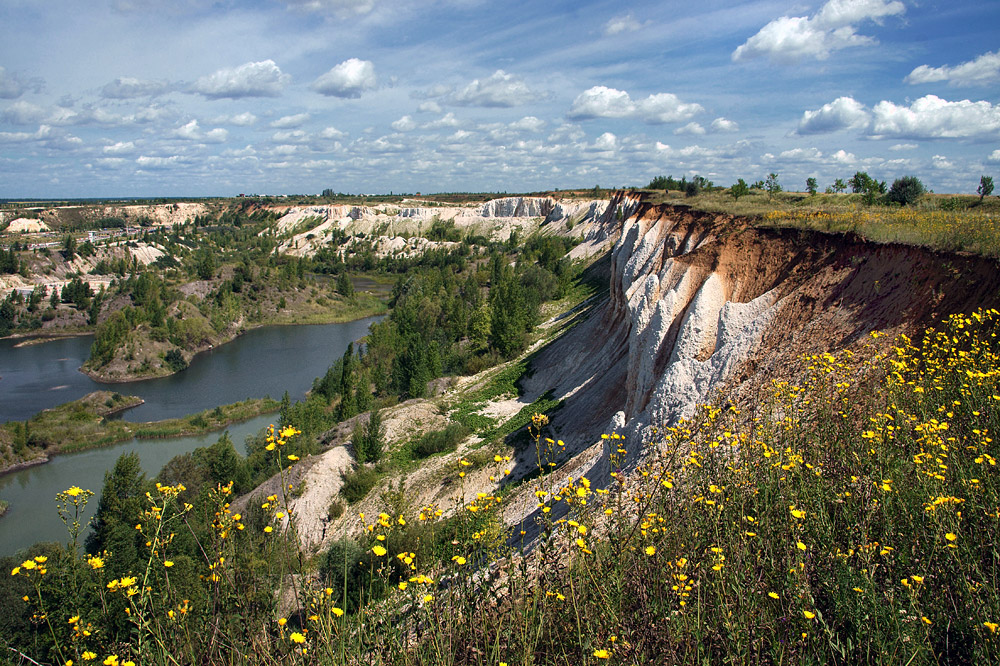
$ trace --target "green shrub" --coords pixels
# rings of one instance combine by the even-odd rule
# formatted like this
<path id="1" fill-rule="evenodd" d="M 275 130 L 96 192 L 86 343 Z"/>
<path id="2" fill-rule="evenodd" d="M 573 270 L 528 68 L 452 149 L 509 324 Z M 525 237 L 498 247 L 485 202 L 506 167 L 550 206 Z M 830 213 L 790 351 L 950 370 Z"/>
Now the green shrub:
<path id="1" fill-rule="evenodd" d="M 164 354 L 164 362 L 171 371 L 178 372 L 188 367 L 188 364 L 180 350 L 175 347 Z"/>
<path id="2" fill-rule="evenodd" d="M 350 504 L 356 503 L 365 497 L 378 481 L 378 475 L 375 469 L 360 465 L 349 471 L 342 472 L 342 486 L 340 490 L 341 496 Z"/>
<path id="3" fill-rule="evenodd" d="M 330 521 L 334 521 L 340 518 L 345 513 L 345 507 L 342 501 L 337 499 L 333 499 L 328 506 L 327 517 Z"/>
<path id="4" fill-rule="evenodd" d="M 364 426 L 359 424 L 353 432 L 352 439 L 356 457 L 359 462 L 377 462 L 381 459 L 385 444 L 386 430 L 380 408 L 376 408 L 370 412 L 369 417 Z"/>
<path id="5" fill-rule="evenodd" d="M 460 442 L 471 434 L 471 430 L 467 426 L 460 423 L 452 423 L 444 429 L 425 433 L 412 445 L 413 459 L 423 459 L 435 454 L 454 451 Z"/>
<path id="6" fill-rule="evenodd" d="M 320 564 L 320 573 L 327 586 L 332 588 L 331 598 L 348 613 L 354 613 L 364 604 L 384 597 L 387 585 L 387 581 L 375 572 L 383 564 L 371 551 L 360 546 L 352 540 L 343 539 L 333 542 Z M 391 566 L 397 560 L 390 558 L 387 563 Z"/>
<path id="7" fill-rule="evenodd" d="M 911 205 L 917 201 L 926 191 L 924 186 L 920 180 L 914 176 L 906 176 L 897 179 L 893 182 L 886 196 L 888 201 L 905 205 Z"/>

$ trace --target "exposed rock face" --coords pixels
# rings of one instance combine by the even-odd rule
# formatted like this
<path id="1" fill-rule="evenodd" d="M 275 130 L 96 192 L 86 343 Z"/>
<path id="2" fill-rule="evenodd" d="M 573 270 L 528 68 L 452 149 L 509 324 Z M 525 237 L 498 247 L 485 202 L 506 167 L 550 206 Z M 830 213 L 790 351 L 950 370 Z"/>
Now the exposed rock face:
<path id="1" fill-rule="evenodd" d="M 670 206 L 649 206 L 634 194 L 620 193 L 589 232 L 616 239 L 610 258 L 610 292 L 606 301 L 594 307 L 588 319 L 538 355 L 525 388 L 531 397 L 550 391 L 567 404 L 553 416 L 552 423 L 561 438 L 580 452 L 598 440 L 602 431 L 623 433 L 632 465 L 645 454 L 644 444 L 654 440 L 653 429 L 692 415 L 697 405 L 715 399 L 720 390 L 735 404 L 753 404 L 755 390 L 774 378 L 789 379 L 788 370 L 804 354 L 859 346 L 872 330 L 915 333 L 953 312 L 996 306 L 1000 298 L 1000 271 L 995 260 L 941 253 L 900 245 L 877 245 L 857 238 L 791 230 L 752 228 L 746 221 Z M 594 458 L 595 468 L 581 472 L 596 480 L 607 474 L 606 455 Z"/>
<path id="2" fill-rule="evenodd" d="M 484 218 L 531 217 L 547 217 L 552 211 L 556 203 L 550 198 L 507 197 L 486 202 L 482 207 L 479 215 Z"/>
<path id="3" fill-rule="evenodd" d="M 527 235 L 545 226 L 545 233 L 582 235 L 585 242 L 575 249 L 574 256 L 584 256 L 607 249 L 607 229 L 594 225 L 605 211 L 607 201 L 560 201 L 547 197 L 506 197 L 470 206 L 401 206 L 392 205 L 360 206 L 330 205 L 289 208 L 276 224 L 278 233 L 295 233 L 280 248 L 282 252 L 300 256 L 312 254 L 330 241 L 335 228 L 352 235 L 357 232 L 368 236 L 374 233 L 392 238 L 398 235 L 415 236 L 426 232 L 436 220 L 452 223 L 460 229 L 488 236 L 496 240 L 506 240 L 514 230 Z M 421 250 L 437 246 L 436 242 L 421 244 Z M 375 249 L 381 253 L 387 251 L 387 245 Z"/>
<path id="4" fill-rule="evenodd" d="M 1000 305 L 1000 272 L 996 260 L 937 252 L 900 245 L 879 245 L 848 236 L 789 230 L 754 228 L 748 221 L 671 206 L 651 206 L 632 193 L 619 193 L 611 202 L 555 203 L 546 214 L 546 227 L 556 220 L 573 221 L 571 234 L 582 233 L 589 251 L 612 249 L 596 266 L 605 270 L 609 287 L 564 335 L 534 355 L 530 372 L 520 381 L 521 394 L 485 408 L 512 415 L 545 394 L 565 404 L 551 415 L 552 435 L 565 441 L 567 451 L 557 459 L 559 467 L 543 482 L 556 485 L 568 476 L 585 476 L 600 486 L 609 480 L 609 451 L 602 445 L 601 433 L 624 434 L 628 468 L 656 449 L 653 429 L 692 415 L 698 404 L 721 398 L 749 412 L 761 400 L 758 392 L 774 379 L 791 380 L 801 355 L 861 346 L 871 330 L 913 334 L 952 313 Z M 529 542 L 538 535 L 537 500 L 531 484 L 521 484 L 505 501 L 505 521 L 514 527 L 516 543 Z M 433 484 L 434 468 L 457 458 L 441 457 L 407 480 L 418 501 L 442 503 L 459 489 Z M 489 207 L 463 208 L 450 219 L 438 208 L 415 208 L 406 217 L 413 220 L 428 210 L 459 225 L 487 213 L 542 212 L 523 202 L 510 202 Z M 540 456 L 529 447 L 516 453 L 509 479 L 515 483 L 538 470 Z M 470 473 L 460 492 L 493 492 L 495 483 L 483 469 L 479 478 Z M 379 511 L 374 494 L 362 510 Z M 337 534 L 348 534 L 353 528 L 341 521 Z M 401 423 L 414 420 L 401 412 L 396 417 Z M 323 224 L 339 224 L 331 213 Z M 324 508 L 325 495 L 311 509 Z"/>

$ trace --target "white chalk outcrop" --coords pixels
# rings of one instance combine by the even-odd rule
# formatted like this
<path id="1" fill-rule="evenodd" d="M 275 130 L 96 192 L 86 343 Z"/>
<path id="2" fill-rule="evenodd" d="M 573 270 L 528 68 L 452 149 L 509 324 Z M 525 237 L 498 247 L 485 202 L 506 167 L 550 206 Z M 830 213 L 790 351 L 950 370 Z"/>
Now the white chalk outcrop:
<path id="1" fill-rule="evenodd" d="M 523 235 L 544 228 L 550 233 L 582 235 L 585 242 L 573 250 L 576 258 L 607 250 L 607 233 L 593 224 L 604 214 L 608 201 L 559 200 L 548 197 L 503 197 L 479 204 L 442 206 L 418 201 L 405 201 L 404 204 L 427 204 L 423 205 L 385 205 L 363 206 L 327 205 L 289 208 L 277 222 L 275 232 L 286 237 L 280 246 L 280 251 L 297 256 L 306 256 L 329 244 L 336 229 L 350 236 L 357 234 L 382 236 L 392 240 L 398 236 L 413 237 L 426 233 L 436 221 L 454 224 L 458 230 L 505 241 L 514 230 Z M 399 252 L 412 253 L 448 244 L 431 241 L 427 243 L 379 243 L 375 250 L 380 254 Z"/>
<path id="2" fill-rule="evenodd" d="M 616 430 L 632 441 L 650 441 L 652 428 L 693 416 L 696 406 L 708 401 L 760 347 L 763 335 L 776 315 L 778 296 L 774 288 L 744 303 L 733 299 L 733 294 L 739 291 L 730 276 L 713 269 L 710 263 L 691 260 L 691 255 L 715 240 L 714 236 L 691 234 L 689 228 L 665 217 L 650 219 L 635 215 L 637 201 L 626 198 L 619 204 L 623 211 L 620 237 L 612 251 L 611 301 L 628 332 L 627 367 L 624 390 L 625 409 L 608 424 L 609 431 Z"/>

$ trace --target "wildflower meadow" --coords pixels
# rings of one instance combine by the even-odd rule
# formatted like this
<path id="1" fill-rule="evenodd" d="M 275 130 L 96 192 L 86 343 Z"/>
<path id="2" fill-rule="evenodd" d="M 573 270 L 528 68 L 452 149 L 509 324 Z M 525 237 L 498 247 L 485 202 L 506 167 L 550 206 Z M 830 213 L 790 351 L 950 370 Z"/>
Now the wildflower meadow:
<path id="1" fill-rule="evenodd" d="M 560 446 L 540 413 L 527 426 L 538 455 L 539 473 L 526 481 L 505 483 L 510 459 L 494 457 L 495 493 L 465 493 L 465 459 L 453 467 L 454 505 L 413 507 L 391 495 L 379 516 L 356 515 L 358 538 L 336 541 L 325 553 L 308 554 L 299 548 L 286 475 L 297 430 L 288 423 L 268 433 L 267 450 L 282 481 L 280 492 L 254 499 L 242 513 L 233 508 L 232 486 L 220 480 L 194 494 L 182 484 L 147 483 L 129 517 L 129 538 L 107 539 L 99 552 L 81 553 L 81 510 L 94 494 L 74 486 L 57 496 L 57 509 L 69 528 L 67 545 L 40 547 L 13 561 L 2 591 L 6 614 L 4 658 L 8 663 L 85 664 L 338 664 L 993 663 L 1000 657 L 999 553 L 1000 487 L 996 434 L 1000 425 L 1000 312 L 984 310 L 952 316 L 921 336 L 891 340 L 874 331 L 867 349 L 809 356 L 787 381 L 773 382 L 753 405 L 703 405 L 693 419 L 661 428 L 647 441 L 629 441 L 612 432 L 603 439 L 611 470 L 608 479 L 570 478 L 547 463 Z M 510 497 L 533 493 L 541 537 L 529 542 L 502 520 Z M 638 468 L 622 468 L 630 447 L 644 450 Z"/>

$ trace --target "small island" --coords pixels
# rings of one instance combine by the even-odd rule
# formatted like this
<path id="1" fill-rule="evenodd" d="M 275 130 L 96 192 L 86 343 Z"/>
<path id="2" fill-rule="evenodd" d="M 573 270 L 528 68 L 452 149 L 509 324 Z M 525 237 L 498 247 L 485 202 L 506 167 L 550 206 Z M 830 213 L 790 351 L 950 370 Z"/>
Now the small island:
<path id="1" fill-rule="evenodd" d="M 138 423 L 106 418 L 144 403 L 143 398 L 107 391 L 96 391 L 76 400 L 40 412 L 26 421 L 13 421 L 0 425 L 0 475 L 30 466 L 47 462 L 52 455 L 106 446 L 137 437 L 149 438 L 190 436 L 221 429 L 231 424 L 277 410 L 280 403 L 269 398 L 247 400 L 206 410 L 186 417 L 150 422 Z"/>

